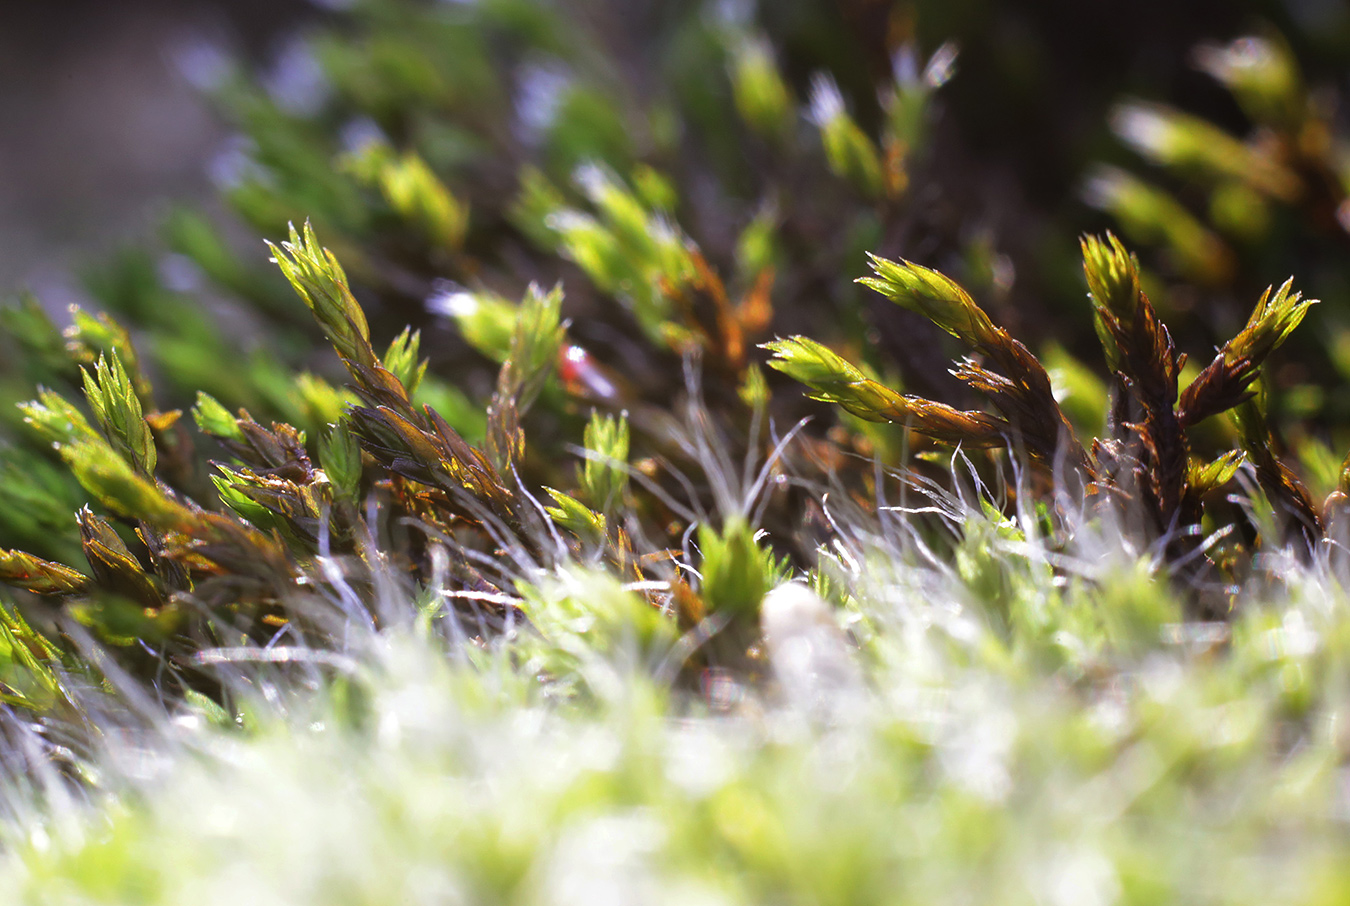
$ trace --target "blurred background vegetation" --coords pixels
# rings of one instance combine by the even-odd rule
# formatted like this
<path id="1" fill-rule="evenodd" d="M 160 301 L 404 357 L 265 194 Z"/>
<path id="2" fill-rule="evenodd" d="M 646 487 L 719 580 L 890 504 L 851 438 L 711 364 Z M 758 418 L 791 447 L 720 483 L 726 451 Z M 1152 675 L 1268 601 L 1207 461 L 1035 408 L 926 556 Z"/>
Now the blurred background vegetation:
<path id="1" fill-rule="evenodd" d="M 210 197 L 209 165 L 229 133 L 200 89 L 205 49 L 236 53 L 263 64 L 283 50 L 288 36 L 320 12 L 305 0 L 146 0 L 106 3 L 95 0 L 63 0 L 52 3 L 5 3 L 0 8 L 0 146 L 0 283 L 7 291 L 25 285 L 66 296 L 80 289 L 69 273 L 151 226 L 155 209 L 169 199 Z"/>
<path id="2" fill-rule="evenodd" d="M 1109 110 L 1124 95 L 1163 99 L 1238 131 L 1247 125 L 1233 97 L 1193 65 L 1192 49 L 1202 41 L 1220 41 L 1273 26 L 1291 43 L 1310 83 L 1343 91 L 1350 48 L 1350 14 L 1335 0 L 1201 0 L 1183 4 L 1145 0 L 1124 11 L 1066 0 L 962 0 L 897 3 L 891 0 L 789 1 L 763 4 L 761 17 L 781 44 L 790 78 L 804 90 L 812 70 L 827 61 L 855 99 L 865 101 L 900 35 L 893 34 L 896 8 L 928 51 L 951 39 L 961 48 L 960 76 L 947 91 L 949 142 L 943 153 L 952 184 L 987 207 L 992 224 L 1009 223 L 998 235 L 1021 254 L 1027 217 L 1060 219 L 1072 232 L 1102 224 L 1080 203 L 1079 190 L 1084 171 L 1097 159 L 1129 159 L 1110 134 Z M 0 237 L 0 283 L 10 288 L 47 275 L 50 261 L 89 261 L 133 226 L 146 224 L 146 206 L 187 195 L 208 198 L 210 166 L 231 129 L 200 90 L 215 53 L 242 54 L 264 70 L 293 65 L 295 41 L 347 3 L 303 0 L 62 0 L 56 3 L 4 4 L 0 11 L 0 109 L 7 127 L 0 134 Z M 642 47 L 666 21 L 699 4 L 678 0 L 621 3 L 582 0 L 556 5 L 606 23 L 634 48 L 630 64 L 643 65 Z M 865 121 L 879 116 L 874 104 L 859 111 Z"/>
<path id="3" fill-rule="evenodd" d="M 753 9 L 799 99 L 808 98 L 812 73 L 829 70 L 864 129 L 875 130 L 882 115 L 874 87 L 888 75 L 896 48 L 911 42 L 925 56 L 947 41 L 960 48 L 959 76 L 946 88 L 902 240 L 879 250 L 951 269 L 953 258 L 987 257 L 967 269 L 988 271 L 997 263 L 1008 295 L 998 314 L 1015 334 L 1034 339 L 1056 337 L 1085 357 L 1092 353 L 1073 236 L 1120 223 L 1083 202 L 1085 181 L 1102 162 L 1139 169 L 1139 159 L 1112 133 L 1112 109 L 1127 97 L 1163 101 L 1241 135 L 1253 126 L 1233 95 L 1195 65 L 1196 46 L 1249 34 L 1279 34 L 1293 50 L 1309 87 L 1327 98 L 1345 90 L 1350 54 L 1350 14 L 1335 0 L 1201 0 L 1184 4 L 1147 0 L 1124 9 L 1059 0 L 783 0 Z M 355 3 L 251 0 L 66 0 L 48 4 L 6 4 L 0 11 L 0 109 L 6 124 L 0 146 L 0 287 L 36 289 L 51 309 L 89 296 L 82 277 L 112 249 L 142 240 L 170 199 L 210 202 L 214 181 L 228 180 L 236 119 L 224 115 L 208 90 L 229 58 L 248 60 L 264 84 L 320 92 L 310 39 Z M 698 18 L 747 14 L 750 2 L 572 0 L 530 4 L 596 34 L 624 82 L 646 98 L 699 90 L 670 81 L 707 51 L 695 40 L 672 39 Z M 1311 292 L 1343 311 L 1350 302 L 1350 286 L 1333 253 L 1346 245 L 1344 232 L 1313 236 L 1277 215 L 1276 236 L 1240 249 L 1232 280 L 1172 288 L 1163 308 L 1204 313 L 1217 338 L 1246 313 L 1258 288 L 1297 272 Z M 878 327 L 885 333 L 923 328 L 893 313 Z M 1223 205 L 1191 192 L 1192 206 Z M 728 124 L 723 142 L 744 138 Z"/>

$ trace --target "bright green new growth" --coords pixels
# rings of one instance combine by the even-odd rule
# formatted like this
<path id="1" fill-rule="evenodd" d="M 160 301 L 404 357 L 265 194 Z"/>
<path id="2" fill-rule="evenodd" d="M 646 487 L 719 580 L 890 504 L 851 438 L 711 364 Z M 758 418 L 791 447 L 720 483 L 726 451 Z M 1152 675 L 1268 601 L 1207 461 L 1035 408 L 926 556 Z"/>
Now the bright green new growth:
<path id="1" fill-rule="evenodd" d="M 349 289 L 345 273 L 333 254 L 320 246 L 310 224 L 306 221 L 302 235 L 291 224 L 289 241 L 277 246 L 268 241 L 275 262 L 297 293 L 305 302 L 324 329 L 329 340 L 344 359 L 368 366 L 374 365 L 369 343 L 369 327 L 364 313 Z"/>
<path id="2" fill-rule="evenodd" d="M 504 473 L 524 455 L 525 436 L 520 424 L 521 417 L 533 404 L 554 371 L 566 332 L 566 326 L 561 320 L 562 291 L 559 286 L 546 294 L 532 284 L 519 308 L 508 353 L 498 375 L 496 390 L 488 410 L 487 452 L 495 467 Z"/>
<path id="3" fill-rule="evenodd" d="M 602 544 L 607 534 L 608 522 L 603 512 L 594 511 L 574 497 L 556 489 L 546 487 L 545 490 L 553 501 L 554 505 L 546 508 L 546 513 L 555 524 L 570 532 L 587 545 L 597 546 Z"/>
<path id="4" fill-rule="evenodd" d="M 1113 235 L 1082 239 L 1083 265 L 1105 358 L 1115 377 L 1103 434 L 1089 443 L 1076 436 L 1055 395 L 1049 372 L 1029 350 L 991 322 L 958 284 L 929 269 L 872 257 L 873 276 L 859 281 L 924 316 L 977 350 L 983 358 L 962 360 L 951 374 L 986 396 L 1002 418 L 901 395 L 865 377 L 860 370 L 818 343 L 799 338 L 764 344 L 775 356 L 769 364 L 811 387 L 813 397 L 836 404 L 863 418 L 900 422 L 940 442 L 975 447 L 1003 447 L 1028 454 L 1039 466 L 1060 470 L 1066 462 L 1078 480 L 1100 494 L 1095 503 L 1102 509 L 1141 507 L 1150 537 L 1165 537 L 1202 520 L 1205 495 L 1236 476 L 1246 454 L 1266 495 L 1287 517 L 1281 536 L 1296 529 L 1310 549 L 1323 529 L 1323 520 L 1304 485 L 1277 456 L 1261 410 L 1248 402 L 1264 361 L 1302 320 L 1311 304 L 1292 291 L 1291 281 L 1262 295 L 1246 326 L 1182 392 L 1178 386 L 1184 359 L 1141 287 L 1137 261 Z M 1239 415 L 1243 451 L 1228 451 L 1206 466 L 1192 459 L 1187 430 L 1210 416 L 1244 406 Z M 1189 544 L 1173 537 L 1168 552 L 1180 561 L 1197 554 Z M 1229 568 L 1232 562 L 1217 557 L 1201 568 Z"/>
<path id="5" fill-rule="evenodd" d="M 151 431 L 143 416 L 140 402 L 117 353 L 113 350 L 108 357 L 100 354 L 94 376 L 85 369 L 81 370 L 86 398 L 97 422 L 115 451 L 145 476 L 154 475 L 157 460 L 155 442 Z"/>
<path id="6" fill-rule="evenodd" d="M 904 417 L 906 401 L 904 397 L 868 378 L 861 370 L 821 344 L 805 336 L 774 340 L 762 346 L 775 356 L 767 364 L 811 388 L 815 399 L 840 405 L 853 414 L 872 421 L 896 420 Z"/>
<path id="7" fill-rule="evenodd" d="M 1254 122 L 1272 122 L 1287 126 L 1297 126 L 1301 118 L 1305 116 L 1309 105 L 1298 63 L 1287 44 L 1281 39 L 1268 36 L 1244 36 L 1227 45 L 1203 45 L 1195 51 L 1195 64 L 1224 85 L 1231 92 Z"/>
<path id="8" fill-rule="evenodd" d="M 358 494 L 363 468 L 361 449 L 346 419 L 340 419 L 319 441 L 319 461 L 329 481 L 343 499 L 351 503 L 358 503 Z"/>
<path id="9" fill-rule="evenodd" d="M 35 712 L 50 712 L 57 707 L 74 707 L 70 693 L 63 683 L 59 668 L 61 653 L 58 648 L 30 625 L 18 611 L 0 607 L 0 700 L 9 705 L 29 709 Z M 57 583 L 68 590 L 78 590 L 64 575 Z"/>
<path id="10" fill-rule="evenodd" d="M 516 314 L 515 327 L 508 353 L 499 380 L 498 392 L 515 398 L 517 407 L 523 410 L 529 408 L 538 396 L 556 364 L 566 333 L 566 326 L 561 319 L 562 289 L 558 285 L 547 293 L 531 284 Z"/>
<path id="11" fill-rule="evenodd" d="M 612 575 L 575 565 L 532 582 L 521 582 L 520 589 L 538 635 L 522 640 L 525 672 L 558 678 L 563 688 L 586 685 L 596 700 L 623 699 L 627 684 L 640 683 L 670 657 L 677 638 L 674 623 L 633 591 L 625 588 Z"/>
<path id="12" fill-rule="evenodd" d="M 583 210 L 566 206 L 561 196 L 537 174 L 525 179 L 524 196 L 518 207 L 522 225 L 574 261 L 601 290 L 613 295 L 629 307 L 649 338 L 660 340 L 672 314 L 670 294 L 683 289 L 695 276 L 689 241 L 660 206 L 628 189 L 617 174 L 599 165 L 587 164 L 578 169 L 572 180 L 599 216 Z"/>
<path id="13" fill-rule="evenodd" d="M 1269 288 L 1262 295 L 1243 330 L 1224 346 L 1221 353 L 1225 362 L 1231 366 L 1243 360 L 1259 362 L 1282 344 L 1289 335 L 1302 321 L 1310 308 L 1318 300 L 1304 300 L 1301 293 L 1292 292 L 1292 276 L 1276 290 Z"/>
<path id="14" fill-rule="evenodd" d="M 405 328 L 391 343 L 381 361 L 384 367 L 399 380 L 410 396 L 415 392 L 426 372 L 429 362 L 425 360 L 419 361 L 420 341 L 420 332 Z"/>
<path id="15" fill-rule="evenodd" d="M 25 424 L 41 439 L 59 450 L 68 445 L 81 441 L 99 442 L 99 436 L 80 410 L 57 393 L 49 390 L 39 390 L 38 399 L 18 405 Z"/>
<path id="16" fill-rule="evenodd" d="M 1268 288 L 1262 295 L 1243 329 L 1222 347 L 1214 359 L 1181 394 L 1181 416 L 1185 423 L 1192 424 L 1237 405 L 1249 395 L 1249 388 L 1259 376 L 1261 367 L 1268 356 L 1281 345 L 1301 322 L 1316 300 L 1303 300 L 1300 293 L 1292 292 L 1292 277 L 1278 289 Z"/>
<path id="17" fill-rule="evenodd" d="M 804 337 L 793 337 L 762 344 L 774 356 L 767 364 L 812 388 L 812 398 L 838 405 L 854 415 L 869 421 L 882 421 L 902 424 L 936 439 L 977 447 L 998 446 L 1009 426 L 1000 419 L 977 412 L 962 411 L 946 405 L 898 393 L 869 378 L 858 368 L 817 342 Z"/>
<path id="18" fill-rule="evenodd" d="M 699 549 L 702 555 L 700 591 L 711 612 L 740 620 L 755 620 L 765 594 L 782 579 L 783 568 L 775 559 L 772 549 L 760 546 L 753 528 L 741 516 L 731 516 L 724 524 L 720 532 L 708 525 L 701 525 L 698 530 Z"/>
<path id="19" fill-rule="evenodd" d="M 1247 453 L 1242 450 L 1231 450 L 1209 463 L 1193 461 L 1188 477 L 1188 481 L 1198 494 L 1204 494 L 1228 484 L 1236 475 L 1247 459 Z"/>
<path id="20" fill-rule="evenodd" d="M 116 356 L 125 368 L 135 392 L 143 402 L 150 400 L 151 388 L 141 371 L 137 354 L 132 344 L 129 332 L 104 312 L 93 316 L 78 306 L 72 306 L 70 311 L 72 323 L 63 333 L 68 353 L 83 365 L 93 365 L 96 359 L 105 355 Z"/>
<path id="21" fill-rule="evenodd" d="M 1109 319 L 1127 330 L 1132 323 L 1140 303 L 1140 281 L 1137 259 L 1127 251 L 1118 238 L 1108 232 L 1105 237 L 1085 236 L 1081 241 L 1084 269 L 1094 308 L 1094 323 L 1109 366 L 1114 371 L 1120 367 L 1120 350 L 1107 325 Z"/>
<path id="22" fill-rule="evenodd" d="M 196 425 L 203 433 L 219 438 L 231 440 L 240 440 L 244 437 L 238 425 L 238 420 L 220 403 L 208 394 L 198 391 L 196 404 L 191 411 Z"/>
<path id="23" fill-rule="evenodd" d="M 857 278 L 856 282 L 875 290 L 903 307 L 921 315 L 967 344 L 976 347 L 994 342 L 995 328 L 985 313 L 962 287 L 941 273 L 906 261 L 893 261 L 868 253 L 868 259 L 875 276 Z"/>
<path id="24" fill-rule="evenodd" d="M 615 416 L 594 412 L 587 423 L 583 441 L 586 451 L 586 458 L 578 477 L 580 486 L 589 501 L 602 511 L 609 512 L 623 505 L 625 492 L 628 485 L 628 462 L 630 447 L 630 428 L 626 414 Z"/>
<path id="25" fill-rule="evenodd" d="M 1119 222 L 1123 231 L 1137 241 L 1161 244 L 1168 248 L 1183 270 L 1193 279 L 1206 284 L 1222 280 L 1231 270 L 1233 263 L 1229 252 L 1219 238 L 1167 192 L 1124 170 L 1104 165 L 1095 168 L 1090 174 L 1084 189 L 1085 200 L 1090 204 L 1108 212 Z"/>

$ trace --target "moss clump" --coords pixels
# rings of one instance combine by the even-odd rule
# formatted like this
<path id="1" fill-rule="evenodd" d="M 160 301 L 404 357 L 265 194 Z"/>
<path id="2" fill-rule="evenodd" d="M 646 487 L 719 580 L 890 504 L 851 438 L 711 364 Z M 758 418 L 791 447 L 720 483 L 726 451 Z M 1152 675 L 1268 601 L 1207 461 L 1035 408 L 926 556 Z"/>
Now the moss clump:
<path id="1" fill-rule="evenodd" d="M 1089 200 L 1110 211 L 1144 262 L 1111 232 L 1057 227 L 1032 278 L 952 187 L 947 161 L 955 48 L 919 38 L 926 4 L 901 5 L 867 38 L 823 5 L 792 5 L 802 20 L 718 3 L 671 8 L 635 38 L 572 4 L 369 0 L 305 40 L 326 85 L 318 104 L 301 106 L 242 70 L 220 81 L 217 99 L 249 141 L 224 197 L 268 247 L 236 248 L 206 215 L 175 211 L 155 252 L 123 254 L 90 280 L 104 312 L 75 311 L 63 330 L 34 299 L 5 308 L 0 521 L 0 723 L 6 735 L 4 887 L 20 899 L 80 902 L 653 902 L 1156 902 L 1161 899 L 1339 902 L 1348 888 L 1338 794 L 1348 617 L 1345 511 L 1350 484 L 1336 408 L 1297 388 L 1339 367 L 1332 262 L 1299 278 L 1329 301 L 1316 307 L 1288 282 L 1246 294 L 1256 262 L 1283 279 L 1281 217 L 1316 235 L 1343 199 L 1330 173 L 1333 123 L 1276 37 L 1203 49 L 1197 59 L 1236 96 L 1258 131 L 1247 141 L 1155 104 L 1122 107 L 1116 131 L 1177 180 L 1211 188 L 1208 226 L 1178 197 L 1119 168 L 1089 176 Z M 1018 280 L 1066 291 L 1062 329 L 1019 318 Z M 153 262 L 165 248 L 193 271 L 198 291 L 166 287 Z M 1200 293 L 1213 323 L 1181 317 L 1174 302 Z"/>

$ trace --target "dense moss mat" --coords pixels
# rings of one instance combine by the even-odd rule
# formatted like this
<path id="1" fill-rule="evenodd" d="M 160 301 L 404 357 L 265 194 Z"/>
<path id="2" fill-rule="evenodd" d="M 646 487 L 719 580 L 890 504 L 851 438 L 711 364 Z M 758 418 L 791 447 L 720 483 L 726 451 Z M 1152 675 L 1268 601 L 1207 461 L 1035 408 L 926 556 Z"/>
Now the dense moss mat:
<path id="1" fill-rule="evenodd" d="M 1215 119 L 1130 97 L 1099 117 L 1102 141 L 1072 164 L 1079 200 L 1052 205 L 999 190 L 998 168 L 976 155 L 979 117 L 942 4 L 628 4 L 367 0 L 303 36 L 271 73 L 216 66 L 215 98 L 241 133 L 217 168 L 233 222 L 183 208 L 167 216 L 161 238 L 95 269 L 87 283 L 102 310 L 74 309 L 64 325 L 33 298 L 1 310 L 0 431 L 0 696 L 3 700 L 3 884 L 18 902 L 1158 902 L 1339 902 L 1345 898 L 1346 512 L 1350 435 L 1332 387 L 1346 371 L 1344 132 L 1322 81 L 1334 62 L 1338 32 L 1274 27 L 1198 46 L 1192 57 L 1230 107 Z M 1009 63 L 986 47 L 971 79 Z"/>

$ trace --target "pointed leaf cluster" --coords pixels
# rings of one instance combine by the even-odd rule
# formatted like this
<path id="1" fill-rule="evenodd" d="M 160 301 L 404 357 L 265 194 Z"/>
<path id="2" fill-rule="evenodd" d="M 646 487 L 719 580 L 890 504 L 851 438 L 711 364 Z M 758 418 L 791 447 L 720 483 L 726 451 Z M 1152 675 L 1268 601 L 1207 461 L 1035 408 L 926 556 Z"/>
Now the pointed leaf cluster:
<path id="1" fill-rule="evenodd" d="M 357 501 L 363 470 L 361 449 L 345 418 L 333 425 L 330 431 L 320 439 L 319 460 L 328 480 L 340 497 L 352 503 Z"/>
<path id="2" fill-rule="evenodd" d="M 941 273 L 903 260 L 895 261 L 869 254 L 868 259 L 875 276 L 857 278 L 857 282 L 874 290 L 899 305 L 924 317 L 970 346 L 979 347 L 997 342 L 994 326 L 985 313 L 962 287 Z"/>
<path id="3" fill-rule="evenodd" d="M 578 474 L 579 484 L 586 498 L 603 512 L 609 512 L 622 503 L 628 480 L 627 468 L 630 446 L 630 429 L 626 415 L 614 416 L 593 412 L 583 434 L 587 457 Z"/>
<path id="4" fill-rule="evenodd" d="M 975 350 L 993 367 L 988 369 L 980 359 L 964 359 L 952 374 L 987 396 L 1002 415 L 1001 444 L 1024 450 L 1042 462 L 1050 462 L 1064 446 L 1072 462 L 1086 464 L 1085 456 L 1055 398 L 1049 376 L 1042 364 L 1024 345 L 996 326 L 960 285 L 939 272 L 905 261 L 894 261 L 873 255 L 868 258 L 875 275 L 857 280 L 904 307 L 924 316 Z M 926 403 L 921 407 L 911 402 L 911 408 L 927 408 L 937 404 Z"/>
<path id="5" fill-rule="evenodd" d="M 700 593 L 710 612 L 741 619 L 757 619 L 759 608 L 764 596 L 774 584 L 776 565 L 770 551 L 760 547 L 756 542 L 754 530 L 741 518 L 735 517 L 728 520 L 720 532 L 707 525 L 700 525 L 698 533 L 699 548 L 702 554 Z"/>
<path id="6" fill-rule="evenodd" d="M 1212 415 L 1229 410 L 1250 398 L 1250 388 L 1267 356 L 1282 344 L 1292 331 L 1297 327 L 1316 300 L 1303 300 L 1300 293 L 1292 292 L 1292 277 L 1277 289 L 1268 288 L 1257 304 L 1243 330 L 1225 344 L 1210 364 L 1206 366 L 1182 394 L 1180 418 L 1185 425 L 1195 424 Z"/>
<path id="7" fill-rule="evenodd" d="M 213 397 L 199 390 L 196 404 L 191 411 L 196 424 L 203 433 L 225 440 L 243 441 L 243 433 L 238 424 L 238 419 Z"/>
<path id="8" fill-rule="evenodd" d="M 1236 179 L 1267 195 L 1288 200 L 1298 192 L 1298 178 L 1280 162 L 1269 155 L 1263 154 L 1207 121 L 1161 105 L 1135 102 L 1122 105 L 1113 113 L 1113 127 L 1119 136 L 1144 156 L 1163 165 L 1216 178 Z"/>
<path id="9" fill-rule="evenodd" d="M 82 593 L 88 588 L 90 580 L 80 572 L 62 564 L 48 561 L 20 551 L 0 550 L 0 581 L 43 595 L 70 595 Z"/>
<path id="10" fill-rule="evenodd" d="M 498 363 L 503 362 L 508 356 L 518 314 L 518 305 L 499 296 L 485 291 L 472 291 L 456 286 L 437 291 L 429 303 L 434 310 L 453 319 L 466 342 L 481 354 Z"/>
<path id="11" fill-rule="evenodd" d="M 559 490 L 545 487 L 546 491 L 553 500 L 554 505 L 545 509 L 549 518 L 556 524 L 576 536 L 582 542 L 589 545 L 598 545 L 602 543 L 607 533 L 607 520 L 603 514 L 592 510 L 579 500 Z"/>
<path id="12" fill-rule="evenodd" d="M 1247 458 L 1246 452 L 1241 450 L 1231 450 L 1209 463 L 1193 461 L 1188 475 L 1188 483 L 1196 494 L 1203 495 L 1226 484 L 1233 479 Z"/>
<path id="13" fill-rule="evenodd" d="M 488 410 L 487 453 L 495 466 L 505 472 L 524 455 L 524 434 L 520 426 L 520 419 L 533 403 L 554 369 L 564 340 L 566 328 L 561 319 L 562 292 L 558 286 L 546 295 L 532 284 L 521 305 L 508 355 L 499 372 L 496 391 Z"/>
<path id="14" fill-rule="evenodd" d="M 143 403 L 148 404 L 151 398 L 151 387 L 140 367 L 139 359 L 128 330 L 106 313 L 92 315 L 76 304 L 70 308 L 72 323 L 64 332 L 67 351 L 77 362 L 85 366 L 94 365 L 97 359 L 105 355 L 115 356 L 124 368 L 137 395 Z"/>
<path id="15" fill-rule="evenodd" d="M 302 233 L 290 226 L 290 239 L 277 246 L 268 241 L 275 262 L 323 328 L 328 338 L 345 361 L 369 367 L 377 364 L 369 340 L 369 328 L 364 312 L 350 290 L 345 273 L 333 254 L 320 246 L 310 223 L 306 221 Z"/>
<path id="16" fill-rule="evenodd" d="M 383 366 L 402 384 L 410 396 L 415 393 L 428 367 L 428 360 L 419 361 L 420 343 L 420 332 L 405 328 L 391 343 L 381 361 Z"/>
<path id="17" fill-rule="evenodd" d="M 95 419 L 114 450 L 145 475 L 153 475 L 157 462 L 157 456 L 154 437 L 143 415 L 140 401 L 116 351 L 112 351 L 108 356 L 99 355 L 94 375 L 82 368 L 85 395 Z"/>
<path id="18" fill-rule="evenodd" d="M 1193 495 L 1188 495 L 1189 447 L 1177 414 L 1178 382 L 1185 357 L 1177 352 L 1170 335 L 1141 286 L 1137 261 L 1109 232 L 1104 239 L 1084 238 L 1084 273 L 1092 292 L 1096 321 L 1104 351 L 1116 377 L 1111 422 L 1112 436 L 1093 445 L 1106 486 L 1115 486 L 1125 497 L 1140 499 L 1156 531 L 1165 532 L 1180 517 L 1187 521 L 1195 517 Z"/>
<path id="19" fill-rule="evenodd" d="M 1169 193 L 1120 168 L 1103 165 L 1094 168 L 1089 174 L 1083 193 L 1087 203 L 1111 214 L 1121 225 L 1125 233 L 1140 240 L 1163 245 L 1180 268 L 1194 279 L 1204 284 L 1221 282 L 1230 276 L 1235 264 L 1232 253 L 1219 238 Z"/>
<path id="20" fill-rule="evenodd" d="M 1104 237 L 1086 236 L 1081 240 L 1084 269 L 1094 310 L 1094 322 L 1103 347 L 1108 366 L 1114 373 L 1120 366 L 1120 350 L 1114 338 L 1115 333 L 1131 326 L 1139 305 L 1141 293 L 1137 260 L 1124 247 L 1118 238 L 1108 232 Z"/>
<path id="21" fill-rule="evenodd" d="M 322 247 L 308 222 L 302 238 L 292 227 L 290 241 L 273 247 L 275 261 L 322 326 L 353 379 L 353 388 L 363 402 L 347 414 L 351 430 L 366 451 L 393 473 L 436 490 L 425 503 L 477 522 L 488 512 L 509 524 L 517 524 L 515 495 L 504 484 L 493 458 L 469 444 L 431 407 L 415 408 L 406 385 L 376 355 L 370 341 L 368 323 L 334 254 Z M 546 344 L 557 334 L 557 300 L 540 299 L 538 316 L 529 320 L 528 344 Z M 521 346 L 522 358 L 503 367 L 520 380 L 517 391 L 541 379 L 538 369 L 539 345 Z M 420 380 L 423 366 L 411 367 L 418 351 L 410 333 L 406 341 L 395 341 L 387 358 L 414 380 Z M 544 329 L 548 317 L 553 317 L 554 328 Z M 514 435 L 508 430 L 497 437 Z"/>
<path id="22" fill-rule="evenodd" d="M 24 422 L 34 434 L 57 449 L 82 441 L 95 442 L 101 441 L 99 434 L 88 422 L 85 416 L 76 406 L 54 391 L 42 389 L 38 394 L 38 399 L 19 404 Z"/>
<path id="23" fill-rule="evenodd" d="M 102 591 L 127 599 L 144 608 L 158 609 L 167 603 L 156 579 L 146 572 L 108 520 L 95 514 L 86 506 L 77 515 L 85 556 L 89 563 L 92 575 Z"/>
<path id="24" fill-rule="evenodd" d="M 862 370 L 815 341 L 799 337 L 764 344 L 774 357 L 768 364 L 812 388 L 812 395 L 866 419 L 901 422 L 939 441 L 973 447 L 1002 447 L 1025 452 L 1044 466 L 1067 462 L 1106 506 L 1139 509 L 1145 516 L 1149 538 L 1167 538 L 1167 552 L 1179 562 L 1194 562 L 1195 535 L 1176 532 L 1200 521 L 1204 495 L 1232 480 L 1245 461 L 1250 461 L 1261 484 L 1309 541 L 1321 530 L 1318 514 L 1297 477 L 1272 452 L 1273 441 L 1249 390 L 1265 360 L 1303 319 L 1312 303 L 1293 291 L 1290 282 L 1264 293 L 1243 330 L 1225 345 L 1183 394 L 1178 389 L 1184 359 L 1144 291 L 1136 258 L 1110 233 L 1082 239 L 1084 271 L 1104 352 L 1114 378 L 1105 435 L 1093 441 L 1089 453 L 1076 438 L 1055 397 L 1046 369 L 1030 351 L 993 323 L 958 284 L 938 272 L 910 263 L 871 256 L 873 276 L 858 280 L 908 309 L 920 313 L 973 349 L 977 355 L 960 361 L 952 374 L 987 397 L 1001 417 L 956 410 L 939 403 L 904 396 L 867 377 Z M 1229 451 L 1206 465 L 1192 459 L 1186 429 L 1208 416 L 1238 407 L 1244 450 Z"/>
<path id="25" fill-rule="evenodd" d="M 812 398 L 838 405 L 854 415 L 867 420 L 898 423 L 940 441 L 978 448 L 1004 445 L 1011 427 L 1001 419 L 978 412 L 962 411 L 946 405 L 898 393 L 867 377 L 861 370 L 819 343 L 804 337 L 793 337 L 762 344 L 775 356 L 767 364 L 812 388 Z"/>

